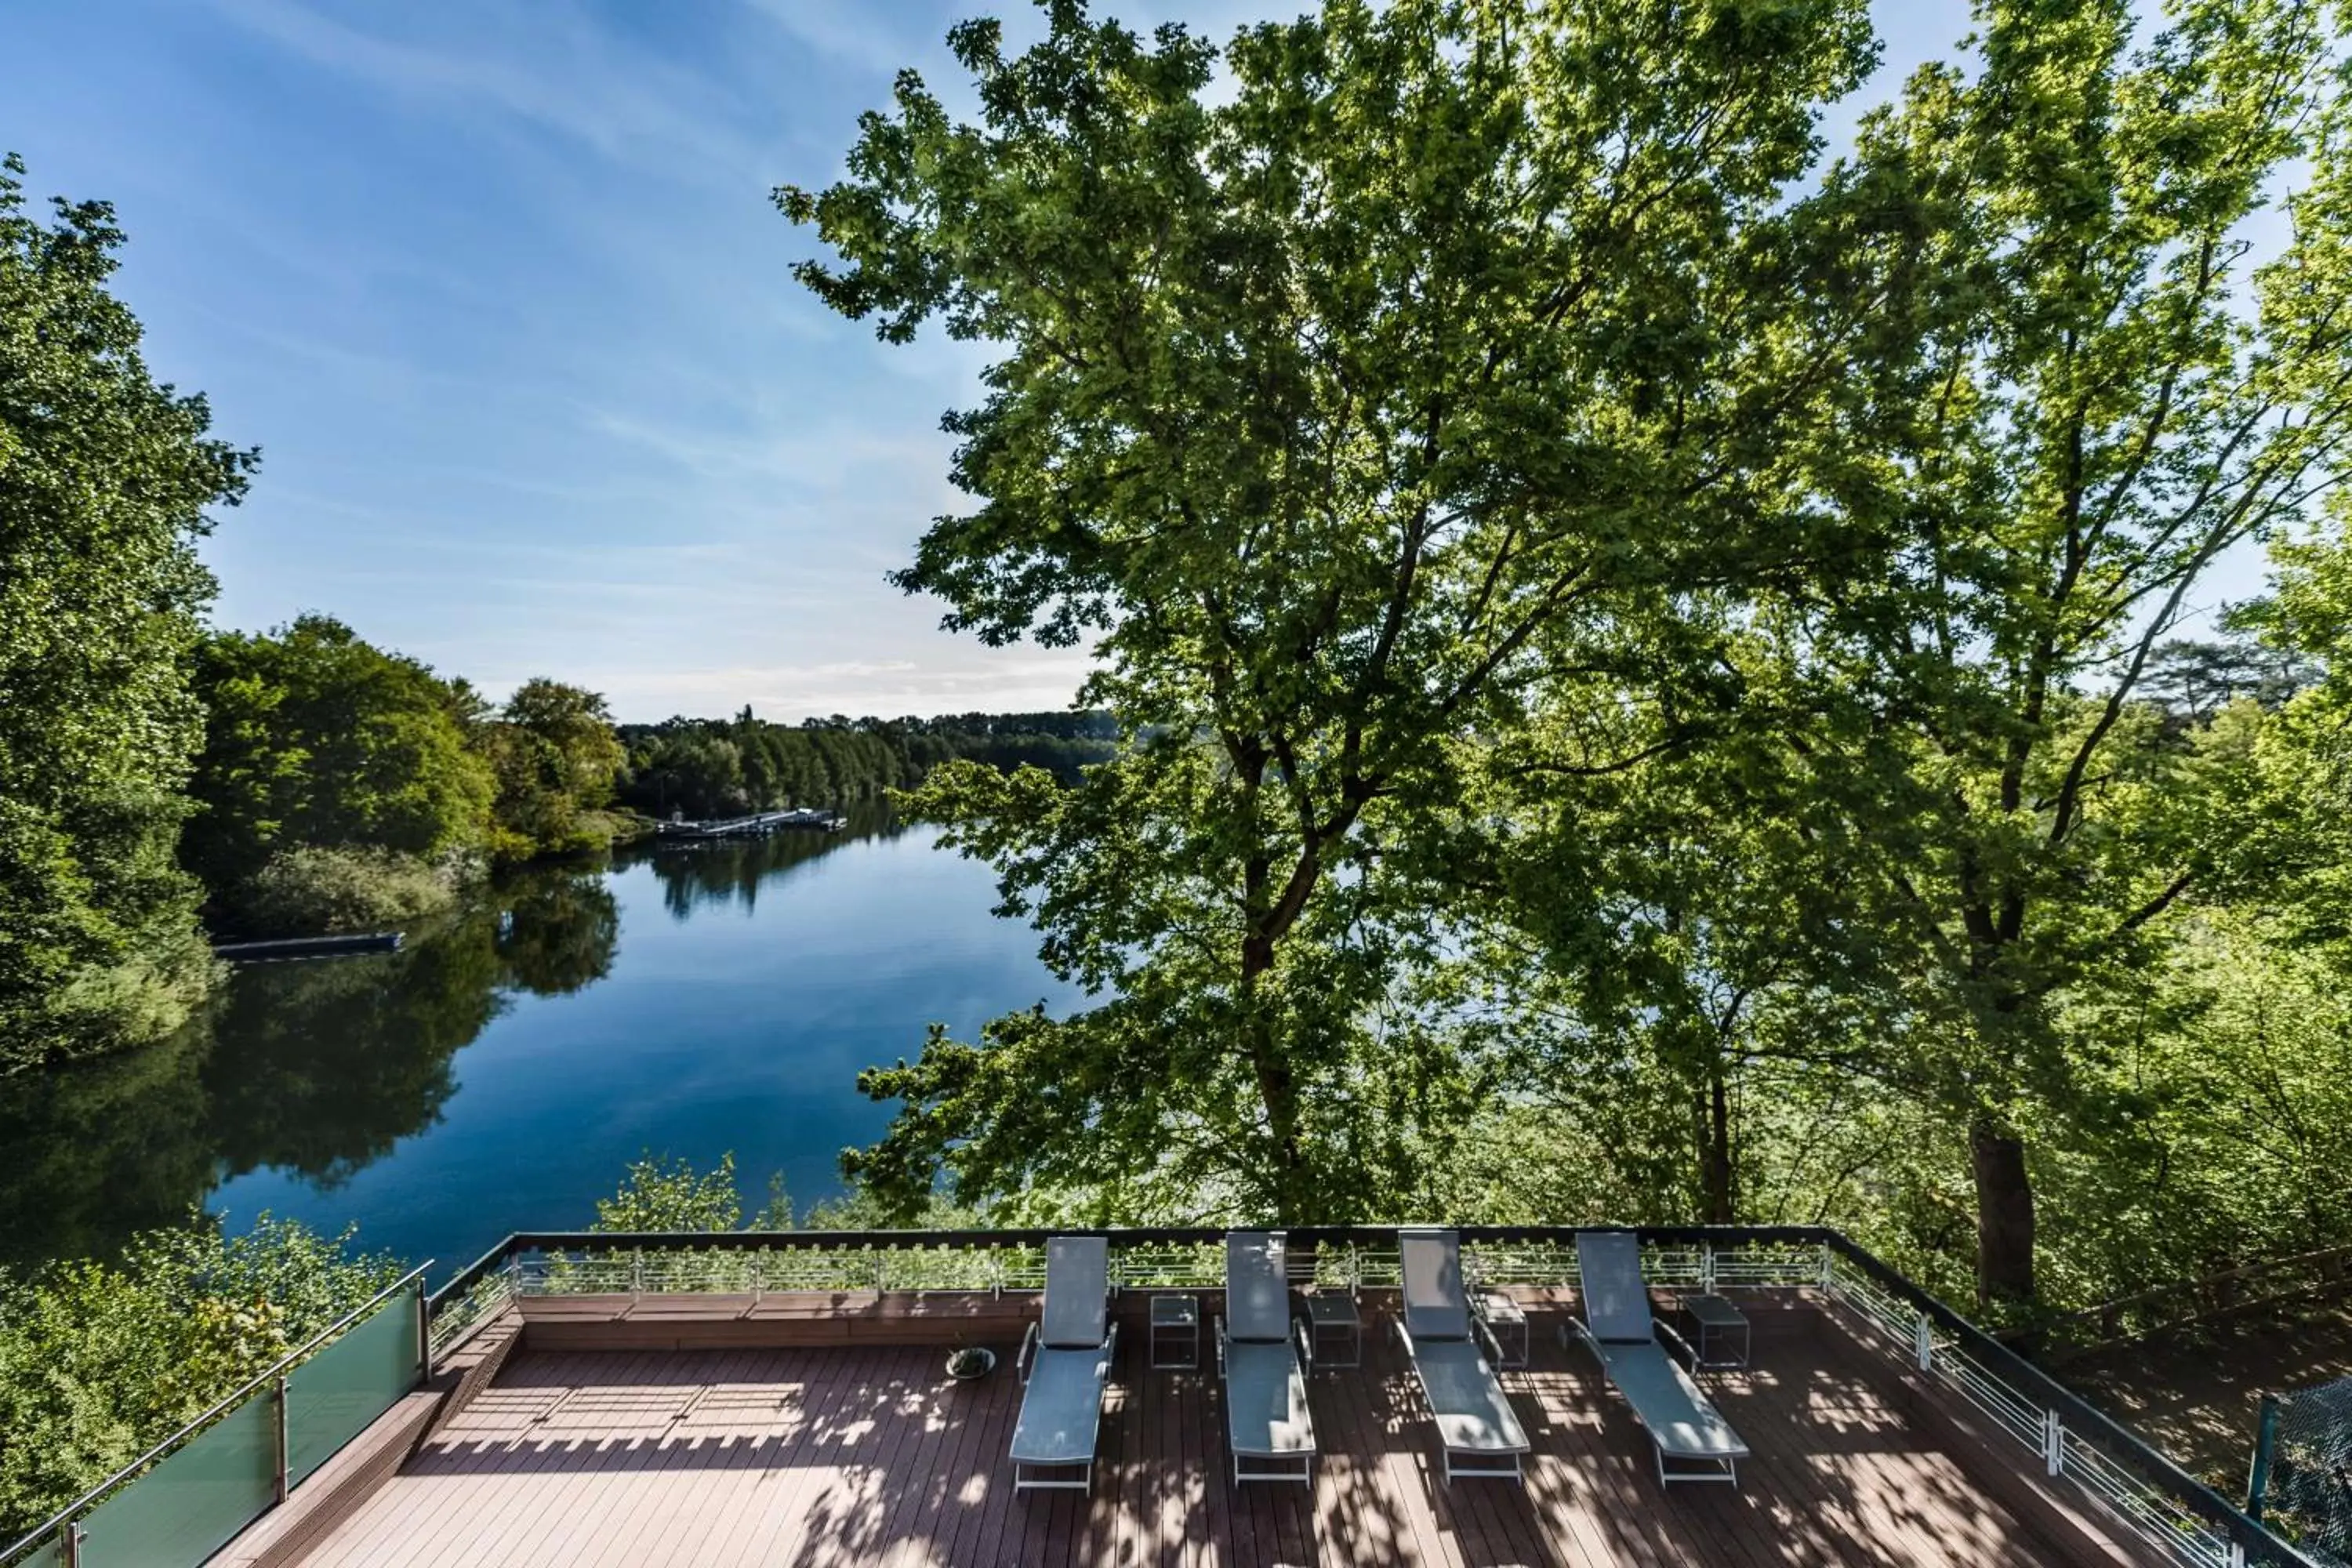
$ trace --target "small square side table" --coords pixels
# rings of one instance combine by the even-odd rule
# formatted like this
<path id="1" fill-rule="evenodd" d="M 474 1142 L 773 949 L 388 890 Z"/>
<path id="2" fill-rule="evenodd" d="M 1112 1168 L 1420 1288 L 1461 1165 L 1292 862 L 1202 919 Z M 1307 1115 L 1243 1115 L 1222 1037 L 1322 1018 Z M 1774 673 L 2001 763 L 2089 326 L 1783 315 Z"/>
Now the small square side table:
<path id="1" fill-rule="evenodd" d="M 1349 1295 L 1318 1293 L 1307 1298 L 1314 1357 L 1317 1363 L 1347 1369 L 1361 1365 L 1361 1318 L 1356 1300 Z M 1327 1352 L 1327 1342 L 1336 1347 Z"/>
<path id="2" fill-rule="evenodd" d="M 1503 1369 L 1526 1368 L 1530 1363 L 1529 1324 L 1524 1310 L 1510 1296 L 1497 1292 L 1487 1292 L 1475 1299 L 1478 1315 L 1493 1334 L 1501 1358 L 1497 1365 Z"/>
<path id="3" fill-rule="evenodd" d="M 1151 1370 L 1198 1370 L 1201 1364 L 1200 1332 L 1200 1307 L 1197 1298 L 1188 1293 L 1155 1294 L 1150 1301 L 1149 1364 Z"/>
<path id="4" fill-rule="evenodd" d="M 1751 1348 L 1750 1323 L 1743 1312 L 1726 1297 L 1709 1293 L 1685 1298 L 1682 1304 L 1684 1314 L 1693 1326 L 1692 1349 L 1697 1366 L 1712 1369 L 1747 1368 Z M 1727 1342 L 1736 1332 L 1738 1343 L 1738 1354 L 1713 1354 L 1713 1342 L 1719 1340 Z"/>

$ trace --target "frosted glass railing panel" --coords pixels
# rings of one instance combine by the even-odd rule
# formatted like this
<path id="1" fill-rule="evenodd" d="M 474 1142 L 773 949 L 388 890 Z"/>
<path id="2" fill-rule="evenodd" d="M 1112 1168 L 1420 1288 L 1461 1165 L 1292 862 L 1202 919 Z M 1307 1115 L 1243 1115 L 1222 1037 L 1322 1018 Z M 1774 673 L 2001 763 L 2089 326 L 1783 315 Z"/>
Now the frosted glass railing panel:
<path id="1" fill-rule="evenodd" d="M 251 1398 L 163 1459 L 132 1484 L 101 1504 L 83 1520 L 79 1568 L 194 1568 L 274 1503 L 276 1460 L 275 1402 L 265 1390 Z"/>
<path id="2" fill-rule="evenodd" d="M 404 1292 L 293 1370 L 288 1376 L 289 1483 L 296 1486 L 418 1384 L 421 1375 L 419 1297 Z"/>

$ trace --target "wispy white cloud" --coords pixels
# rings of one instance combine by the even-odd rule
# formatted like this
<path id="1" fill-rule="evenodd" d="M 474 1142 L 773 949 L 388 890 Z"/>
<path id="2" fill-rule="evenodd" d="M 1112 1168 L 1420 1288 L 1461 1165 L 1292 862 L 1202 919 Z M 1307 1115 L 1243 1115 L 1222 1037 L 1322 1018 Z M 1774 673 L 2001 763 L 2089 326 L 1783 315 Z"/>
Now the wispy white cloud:
<path id="1" fill-rule="evenodd" d="M 672 168 L 681 154 L 700 165 L 749 170 L 763 161 L 761 148 L 730 130 L 715 111 L 727 96 L 721 83 L 641 50 L 627 51 L 592 20 L 552 2 L 515 9 L 477 4 L 444 14 L 467 25 L 463 41 L 419 41 L 363 30 L 291 0 L 214 0 L 218 11 L 236 23 L 313 63 L 411 98 L 477 105 L 582 142 L 613 161 Z M 435 11 L 408 6 L 394 13 L 414 24 L 431 21 Z"/>
<path id="2" fill-rule="evenodd" d="M 751 8 L 803 47 L 829 58 L 869 72 L 890 74 L 940 50 L 949 15 L 942 10 L 936 26 L 926 29 L 877 8 L 867 0 L 751 0 Z"/>
<path id="3" fill-rule="evenodd" d="M 750 703 L 760 713 L 784 722 L 838 712 L 890 716 L 976 710 L 1035 710 L 1066 709 L 1087 672 L 1087 661 L 1083 653 L 1030 649 L 1012 652 L 946 646 L 924 659 L 844 660 L 795 665 L 736 665 L 661 669 L 617 664 L 570 674 L 605 694 L 617 713 L 647 721 L 677 712 L 718 714 Z"/>
<path id="4" fill-rule="evenodd" d="M 588 428 L 638 447 L 702 479 L 716 481 L 768 480 L 830 489 L 862 470 L 900 477 L 937 475 L 944 469 L 949 445 L 945 437 L 923 431 L 882 430 L 856 422 L 808 416 L 764 421 L 747 430 L 662 421 L 647 415 L 607 409 L 583 409 Z"/>

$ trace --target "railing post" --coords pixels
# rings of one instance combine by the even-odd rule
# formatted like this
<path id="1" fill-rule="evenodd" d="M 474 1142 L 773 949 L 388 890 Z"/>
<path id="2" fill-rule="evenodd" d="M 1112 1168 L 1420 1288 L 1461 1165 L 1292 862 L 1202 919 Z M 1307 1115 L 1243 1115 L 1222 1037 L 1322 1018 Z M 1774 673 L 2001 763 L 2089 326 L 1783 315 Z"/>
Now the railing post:
<path id="1" fill-rule="evenodd" d="M 1916 1366 L 1923 1372 L 1932 1372 L 1934 1368 L 1934 1348 L 1933 1321 L 1926 1311 L 1916 1311 L 1915 1315 L 1914 1336 L 1914 1349 Z"/>
<path id="2" fill-rule="evenodd" d="M 2043 1434 L 2043 1452 L 2046 1472 L 2052 1478 L 2060 1477 L 2063 1471 L 2063 1427 L 2059 1412 L 2053 1408 L 2044 1411 Z"/>
<path id="3" fill-rule="evenodd" d="M 1826 1292 L 1833 1292 L 1835 1284 L 1834 1253 L 1830 1244 L 1825 1242 L 1822 1244 L 1820 1265 L 1820 1287 Z"/>
<path id="4" fill-rule="evenodd" d="M 631 1293 L 634 1300 L 642 1297 L 644 1286 L 644 1262 L 643 1252 L 641 1248 L 633 1251 L 631 1282 Z"/>
<path id="5" fill-rule="evenodd" d="M 2248 1485 L 2246 1513 L 2256 1521 L 2262 1521 L 2266 1502 L 2267 1487 L 2279 1418 L 2279 1402 L 2276 1394 L 2265 1394 L 2260 1399 L 2257 1431 Z"/>
<path id="6" fill-rule="evenodd" d="M 283 1506 L 289 1491 L 289 1445 L 287 1374 L 280 1373 L 274 1379 L 272 1398 L 275 1410 L 274 1431 L 274 1502 Z"/>
<path id="7" fill-rule="evenodd" d="M 1700 1286 L 1702 1294 L 1716 1294 L 1716 1255 L 1713 1241 L 1706 1241 L 1701 1244 L 1700 1265 Z"/>
<path id="8" fill-rule="evenodd" d="M 751 1282 L 753 1301 L 755 1308 L 763 1300 L 766 1249 L 755 1249 L 752 1254 Z"/>
<path id="9" fill-rule="evenodd" d="M 432 1376 L 432 1364 L 430 1297 L 425 1289 L 424 1277 L 420 1275 L 416 1282 L 417 1299 L 417 1336 L 418 1374 L 420 1382 Z"/>
<path id="10" fill-rule="evenodd" d="M 79 1568 L 81 1541 L 84 1533 L 79 1520 L 68 1520 L 62 1528 L 60 1544 L 63 1568 Z"/>

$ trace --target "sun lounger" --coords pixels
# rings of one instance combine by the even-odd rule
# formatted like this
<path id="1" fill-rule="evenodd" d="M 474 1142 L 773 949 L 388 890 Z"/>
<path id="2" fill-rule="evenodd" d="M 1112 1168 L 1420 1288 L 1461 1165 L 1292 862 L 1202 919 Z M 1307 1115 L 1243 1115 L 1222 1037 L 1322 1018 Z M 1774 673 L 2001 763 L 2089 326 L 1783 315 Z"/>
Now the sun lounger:
<path id="1" fill-rule="evenodd" d="M 1596 1354 L 1607 1376 L 1632 1408 L 1653 1444 L 1661 1484 L 1682 1480 L 1737 1482 L 1737 1462 L 1750 1452 L 1684 1369 L 1659 1342 L 1641 1271 L 1638 1239 L 1631 1231 L 1588 1231 L 1576 1237 L 1584 1320 L 1572 1327 Z"/>
<path id="2" fill-rule="evenodd" d="M 1260 1479 L 1300 1481 L 1311 1485 L 1317 1449 L 1305 1373 L 1311 1362 L 1311 1340 L 1290 1314 L 1284 1234 L 1233 1231 L 1226 1239 L 1225 1315 L 1219 1324 L 1217 1346 L 1235 1482 Z"/>
<path id="3" fill-rule="evenodd" d="M 1108 1320 L 1108 1243 L 1103 1237 L 1055 1237 L 1048 1242 L 1045 1299 L 1040 1321 L 1031 1324 L 1018 1358 L 1024 1394 L 1011 1446 L 1016 1492 L 1033 1488 L 1089 1490 L 1102 1404 L 1115 1352 L 1117 1328 Z"/>
<path id="4" fill-rule="evenodd" d="M 1403 1308 L 1395 1326 L 1439 1433 L 1446 1483 L 1457 1478 L 1522 1478 L 1521 1461 L 1531 1447 L 1492 1365 L 1501 1355 L 1471 1311 L 1461 1274 L 1458 1237 L 1448 1230 L 1411 1229 L 1400 1231 Z"/>

